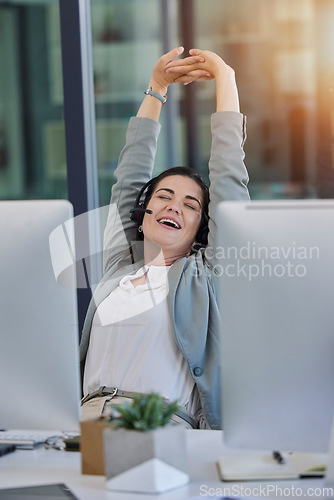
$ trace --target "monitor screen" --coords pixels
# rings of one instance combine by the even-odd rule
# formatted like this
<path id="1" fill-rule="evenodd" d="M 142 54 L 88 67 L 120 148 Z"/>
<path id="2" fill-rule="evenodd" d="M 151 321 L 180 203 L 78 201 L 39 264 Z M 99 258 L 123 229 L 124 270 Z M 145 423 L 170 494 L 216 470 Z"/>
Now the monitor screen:
<path id="1" fill-rule="evenodd" d="M 328 449 L 334 409 L 334 202 L 314 200 L 290 201 L 225 202 L 220 204 L 217 215 L 218 231 L 215 252 L 215 276 L 217 280 L 221 321 L 222 405 L 222 423 L 227 444 L 234 447 L 266 450 L 278 449 L 292 451 L 324 451 Z"/>
<path id="2" fill-rule="evenodd" d="M 49 239 L 51 232 L 73 216 L 73 210 L 69 202 L 60 200 L 44 201 L 0 201 L 0 232 L 1 236 L 0 257 L 0 302 L 1 336 L 0 359 L 1 368 L 0 387 L 0 429 L 25 429 L 73 431 L 79 430 L 80 392 L 78 349 L 78 328 L 75 277 L 75 266 L 72 267 L 72 286 L 65 287 L 57 284 L 50 256 Z M 68 241 L 73 242 L 73 235 L 69 234 Z M 58 253 L 63 251 L 59 245 Z"/>

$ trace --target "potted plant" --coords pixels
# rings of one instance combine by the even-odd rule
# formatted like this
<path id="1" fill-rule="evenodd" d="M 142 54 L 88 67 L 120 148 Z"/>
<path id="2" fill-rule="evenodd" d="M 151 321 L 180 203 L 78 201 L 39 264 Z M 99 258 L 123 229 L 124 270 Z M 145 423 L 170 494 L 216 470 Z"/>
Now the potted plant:
<path id="1" fill-rule="evenodd" d="M 107 488 L 111 489 L 151 493 L 160 493 L 186 484 L 190 480 L 187 473 L 186 454 L 185 428 L 179 425 L 172 425 L 169 421 L 179 408 L 176 401 L 168 403 L 158 394 L 151 393 L 136 396 L 131 403 L 125 402 L 121 405 L 113 405 L 110 423 L 103 429 L 104 459 L 104 464 L 107 483 Z"/>

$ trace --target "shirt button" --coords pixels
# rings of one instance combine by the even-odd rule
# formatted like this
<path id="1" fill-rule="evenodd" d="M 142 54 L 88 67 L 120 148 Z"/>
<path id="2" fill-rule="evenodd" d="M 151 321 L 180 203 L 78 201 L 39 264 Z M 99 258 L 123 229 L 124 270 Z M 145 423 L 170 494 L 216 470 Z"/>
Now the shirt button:
<path id="1" fill-rule="evenodd" d="M 193 371 L 194 375 L 197 377 L 201 376 L 203 372 L 201 368 L 199 367 L 195 367 Z"/>

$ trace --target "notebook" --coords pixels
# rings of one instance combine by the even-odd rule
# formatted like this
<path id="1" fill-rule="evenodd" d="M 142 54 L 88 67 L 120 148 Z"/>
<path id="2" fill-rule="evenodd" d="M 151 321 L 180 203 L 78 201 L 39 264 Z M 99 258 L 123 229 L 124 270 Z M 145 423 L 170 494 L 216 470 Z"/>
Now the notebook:
<path id="1" fill-rule="evenodd" d="M 255 481 L 286 479 L 297 479 L 309 477 L 323 477 L 325 473 L 328 457 L 328 453 L 305 453 L 299 452 L 297 453 L 281 453 L 286 463 L 278 463 L 270 453 L 239 454 L 219 457 L 217 464 L 219 476 L 222 481 Z"/>

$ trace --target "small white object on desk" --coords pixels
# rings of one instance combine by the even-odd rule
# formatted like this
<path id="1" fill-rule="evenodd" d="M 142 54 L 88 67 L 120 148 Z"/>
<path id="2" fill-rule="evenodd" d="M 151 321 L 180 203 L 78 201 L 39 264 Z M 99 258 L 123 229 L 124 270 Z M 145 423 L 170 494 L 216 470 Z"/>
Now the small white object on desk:
<path id="1" fill-rule="evenodd" d="M 161 493 L 186 485 L 189 481 L 189 476 L 184 472 L 170 465 L 159 459 L 153 458 L 119 475 L 107 480 L 106 483 L 108 489 L 126 491 L 131 491 L 141 493 L 147 493 L 154 494 Z"/>

